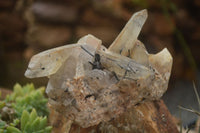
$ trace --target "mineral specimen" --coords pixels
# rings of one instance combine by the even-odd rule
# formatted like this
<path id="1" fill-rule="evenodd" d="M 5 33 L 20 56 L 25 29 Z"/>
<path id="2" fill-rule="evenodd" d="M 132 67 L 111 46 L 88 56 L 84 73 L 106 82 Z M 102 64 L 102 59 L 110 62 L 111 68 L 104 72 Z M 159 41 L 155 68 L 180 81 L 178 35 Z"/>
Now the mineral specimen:
<path id="1" fill-rule="evenodd" d="M 101 122 L 105 122 L 117 117 L 125 112 L 129 108 L 146 100 L 155 100 L 160 98 L 167 89 L 172 65 L 172 57 L 166 48 L 157 54 L 154 55 L 147 52 L 144 45 L 137 38 L 147 17 L 147 10 L 143 10 L 134 14 L 116 39 L 108 49 L 103 46 L 101 40 L 91 35 L 87 35 L 81 38 L 76 44 L 72 44 L 48 50 L 33 56 L 28 66 L 25 76 L 31 78 L 49 76 L 49 81 L 46 90 L 46 92 L 49 98 L 49 103 L 52 108 L 74 122 L 84 128 L 99 124 Z"/>

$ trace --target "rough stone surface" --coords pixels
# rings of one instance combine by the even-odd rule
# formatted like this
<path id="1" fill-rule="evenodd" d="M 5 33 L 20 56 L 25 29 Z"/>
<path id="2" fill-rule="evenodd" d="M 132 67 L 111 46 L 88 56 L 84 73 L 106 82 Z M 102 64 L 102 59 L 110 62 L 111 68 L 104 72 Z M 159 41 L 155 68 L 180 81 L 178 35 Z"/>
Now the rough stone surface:
<path id="1" fill-rule="evenodd" d="M 32 57 L 25 75 L 30 78 L 48 76 L 49 78 L 49 82 L 46 90 L 49 100 L 50 107 L 64 116 L 69 120 L 73 121 L 73 123 L 85 128 L 97 125 L 102 122 L 105 123 L 113 119 L 115 119 L 124 114 L 129 116 L 126 111 L 145 101 L 150 101 L 159 99 L 167 89 L 172 65 L 172 58 L 167 49 L 163 49 L 160 53 L 154 55 L 147 52 L 144 46 L 137 38 L 147 17 L 147 10 L 143 10 L 133 15 L 120 34 L 108 49 L 103 46 L 101 40 L 91 35 L 84 36 L 75 44 L 60 47 L 40 53 Z M 132 131 L 134 130 L 130 127 L 122 130 Z M 113 130 L 118 130 L 115 126 Z"/>
<path id="2" fill-rule="evenodd" d="M 53 131 L 53 133 L 61 132 L 66 133 L 78 133 L 76 132 L 85 133 L 96 133 L 100 132 L 111 133 L 177 133 L 179 132 L 174 121 L 174 119 L 169 112 L 167 108 L 162 100 L 152 102 L 150 101 L 143 102 L 126 110 L 126 113 L 122 114 L 119 118 L 113 119 L 107 122 L 102 122 L 98 125 L 89 127 L 87 128 L 83 128 L 76 124 L 72 124 L 70 120 L 68 120 L 57 113 L 56 112 L 55 110 L 51 108 L 51 116 L 56 114 L 56 117 L 52 117 L 56 120 L 51 120 L 52 124 L 52 125 L 56 125 Z"/>

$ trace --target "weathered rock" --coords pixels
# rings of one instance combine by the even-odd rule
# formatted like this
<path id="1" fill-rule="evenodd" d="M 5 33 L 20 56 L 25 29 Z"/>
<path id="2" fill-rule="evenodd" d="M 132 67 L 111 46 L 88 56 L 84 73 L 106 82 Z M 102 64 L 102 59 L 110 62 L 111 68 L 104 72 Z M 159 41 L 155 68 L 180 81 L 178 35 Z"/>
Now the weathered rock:
<path id="1" fill-rule="evenodd" d="M 86 128 L 83 128 L 76 124 L 72 124 L 70 120 L 68 120 L 60 114 L 56 112 L 53 108 L 49 108 L 51 109 L 51 114 L 50 116 L 55 119 L 51 121 L 54 126 L 53 133 L 61 132 L 66 133 L 78 133 L 76 132 L 85 133 L 96 133 L 101 132 L 110 133 L 178 133 L 178 131 L 175 123 L 173 118 L 162 100 L 158 100 L 158 101 L 151 102 L 151 101 L 144 102 L 138 105 L 132 107 L 126 110 L 126 113 L 125 113 L 121 115 L 117 118 L 107 122 L 101 122 L 99 125 Z"/>
<path id="2" fill-rule="evenodd" d="M 48 76 L 49 78 L 49 82 L 46 90 L 49 100 L 50 107 L 78 125 L 85 128 L 97 125 L 102 122 L 105 123 L 122 115 L 127 115 L 127 111 L 136 105 L 146 101 L 156 100 L 160 98 L 167 89 L 172 65 L 172 58 L 167 49 L 165 49 L 159 53 L 154 55 L 148 53 L 143 45 L 137 38 L 146 19 L 148 11 L 144 10 L 133 15 L 133 16 L 122 31 L 117 38 L 108 49 L 103 46 L 101 40 L 91 35 L 84 36 L 75 44 L 60 47 L 40 53 L 32 57 L 25 75 L 30 78 Z M 134 130 L 131 128 L 130 132 Z"/>

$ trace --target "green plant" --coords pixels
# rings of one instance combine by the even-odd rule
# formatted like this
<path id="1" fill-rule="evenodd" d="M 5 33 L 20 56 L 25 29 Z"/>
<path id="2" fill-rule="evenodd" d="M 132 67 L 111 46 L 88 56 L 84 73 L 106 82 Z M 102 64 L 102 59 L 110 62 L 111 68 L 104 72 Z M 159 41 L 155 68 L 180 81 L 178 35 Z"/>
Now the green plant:
<path id="1" fill-rule="evenodd" d="M 0 133 L 50 133 L 52 128 L 51 126 L 47 126 L 47 121 L 48 109 L 46 105 L 47 103 L 47 98 L 45 98 L 44 93 L 45 88 L 44 87 L 36 89 L 35 88 L 33 84 L 28 84 L 22 87 L 21 85 L 17 84 L 14 86 L 14 90 L 12 94 L 7 96 L 5 100 L 1 101 L 0 102 Z"/>
<path id="2" fill-rule="evenodd" d="M 0 133 L 50 133 L 52 128 L 51 126 L 47 126 L 47 117 L 39 117 L 35 109 L 33 109 L 31 113 L 28 113 L 25 109 L 23 112 L 20 121 L 19 119 L 15 119 L 10 125 L 7 125 L 6 122 L 2 121 L 0 121 Z M 15 126 L 19 125 L 19 121 L 20 123 L 20 129 L 19 129 L 16 127 Z"/>
<path id="3" fill-rule="evenodd" d="M 44 97 L 44 92 L 45 88 L 43 87 L 39 88 L 36 90 L 33 84 L 28 84 L 22 87 L 21 85 L 17 84 L 14 87 L 14 92 L 10 95 L 7 96 L 5 101 L 8 102 L 13 102 L 12 105 L 16 112 L 17 117 L 21 117 L 23 110 L 27 110 L 30 113 L 34 107 L 36 109 L 39 116 L 44 116 L 48 115 L 48 110 L 46 106 L 48 100 Z"/>

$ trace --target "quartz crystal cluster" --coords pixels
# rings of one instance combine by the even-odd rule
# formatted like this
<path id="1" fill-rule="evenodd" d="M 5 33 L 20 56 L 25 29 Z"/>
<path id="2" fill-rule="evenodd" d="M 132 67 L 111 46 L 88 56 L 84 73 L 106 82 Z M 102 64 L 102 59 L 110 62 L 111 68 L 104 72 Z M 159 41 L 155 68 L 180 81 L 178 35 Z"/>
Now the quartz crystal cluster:
<path id="1" fill-rule="evenodd" d="M 156 54 L 149 54 L 145 48 L 144 44 L 137 39 L 143 25 L 147 17 L 147 10 L 143 10 L 136 13 L 132 16 L 119 35 L 110 46 L 108 49 L 102 45 L 102 41 L 92 35 L 87 35 L 81 38 L 76 44 L 72 44 L 48 50 L 33 56 L 28 66 L 25 76 L 29 78 L 43 77 L 47 76 L 49 80 L 46 90 L 49 100 L 50 107 L 54 109 L 65 117 L 85 128 L 88 127 L 99 124 L 101 122 L 105 122 L 117 117 L 125 112 L 129 108 L 146 100 L 155 100 L 160 98 L 167 89 L 172 65 L 172 57 L 166 48 Z"/>

